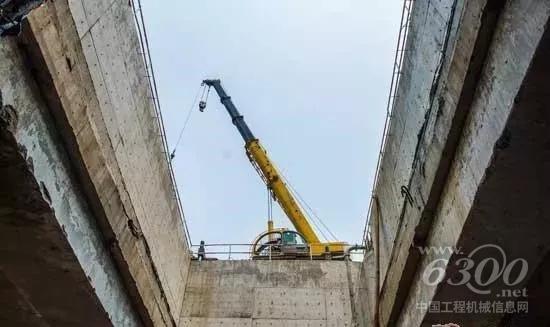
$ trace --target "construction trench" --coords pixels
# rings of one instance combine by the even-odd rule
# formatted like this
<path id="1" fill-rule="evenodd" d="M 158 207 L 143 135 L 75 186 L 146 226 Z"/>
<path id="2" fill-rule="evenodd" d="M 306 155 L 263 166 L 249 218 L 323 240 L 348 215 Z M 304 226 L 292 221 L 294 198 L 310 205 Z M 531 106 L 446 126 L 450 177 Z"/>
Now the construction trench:
<path id="1" fill-rule="evenodd" d="M 463 326 L 544 326 L 550 323 L 549 241 L 550 213 L 550 60 L 550 0 L 405 0 L 383 145 L 363 242 L 368 249 L 362 262 L 323 260 L 195 260 L 171 166 L 158 100 L 150 78 L 151 61 L 143 44 L 144 30 L 136 2 L 117 0 L 55 0 L 34 9 L 22 23 L 20 35 L 0 38 L 0 267 L 0 326 L 434 326 L 454 323 Z M 497 277 L 486 266 L 498 258 Z"/>

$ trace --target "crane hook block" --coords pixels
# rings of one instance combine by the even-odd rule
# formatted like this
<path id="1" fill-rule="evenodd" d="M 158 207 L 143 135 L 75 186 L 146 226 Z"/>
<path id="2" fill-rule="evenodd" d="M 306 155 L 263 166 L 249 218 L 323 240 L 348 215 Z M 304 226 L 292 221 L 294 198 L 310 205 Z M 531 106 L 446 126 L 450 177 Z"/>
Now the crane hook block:
<path id="1" fill-rule="evenodd" d="M 205 112 L 204 111 L 206 107 L 206 102 L 204 101 L 200 101 L 199 104 L 199 109 L 201 112 Z"/>

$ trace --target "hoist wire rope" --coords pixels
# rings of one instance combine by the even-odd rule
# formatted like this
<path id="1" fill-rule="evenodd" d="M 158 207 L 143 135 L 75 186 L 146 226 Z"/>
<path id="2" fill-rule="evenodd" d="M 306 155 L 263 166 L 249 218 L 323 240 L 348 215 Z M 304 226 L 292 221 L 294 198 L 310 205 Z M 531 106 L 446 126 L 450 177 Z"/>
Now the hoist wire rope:
<path id="1" fill-rule="evenodd" d="M 317 214 L 313 208 L 309 205 L 301 195 L 295 188 L 286 176 L 281 172 L 282 179 L 288 184 L 290 190 L 297 198 L 299 203 L 303 209 L 309 213 L 312 218 L 315 218 L 311 220 L 318 230 L 326 240 L 330 240 L 320 227 L 315 221 L 316 219 L 320 223 L 333 239 L 333 240 L 337 240 L 337 238 L 328 227 L 324 222 Z"/>
<path id="2" fill-rule="evenodd" d="M 308 212 L 304 205 L 301 201 L 303 201 L 304 200 L 300 200 L 301 196 L 299 196 L 290 183 L 282 173 L 280 173 L 281 176 L 283 180 L 288 185 L 289 191 L 297 200 L 297 203 L 300 208 L 305 211 Z M 328 239 L 322 228 L 319 226 L 315 220 L 311 220 L 315 228 L 321 235 L 325 240 L 329 240 Z"/>
<path id="3" fill-rule="evenodd" d="M 294 187 L 287 177 L 282 173 L 281 174 L 283 180 L 288 186 L 289 190 L 296 199 L 299 205 L 308 215 L 308 216 L 312 217 L 311 221 L 315 227 L 319 232 L 325 240 L 329 240 L 323 229 L 318 223 L 323 223 L 318 216 L 317 217 L 313 211 L 312 213 L 311 207 L 304 199 L 301 195 Z M 323 222 L 324 229 L 329 232 L 332 237 L 332 234 Z"/>
<path id="4" fill-rule="evenodd" d="M 269 221 L 273 221 L 273 205 L 271 189 L 268 186 L 267 189 L 267 196 L 268 214 L 268 219 Z"/>
<path id="5" fill-rule="evenodd" d="M 285 176 L 283 176 L 283 177 L 288 184 L 291 189 L 296 195 L 297 197 L 303 204 L 307 208 L 310 215 L 317 219 L 331 236 L 335 240 L 339 239 L 332 232 L 330 229 L 324 222 L 317 213 L 307 202 L 295 188 Z"/>
<path id="6" fill-rule="evenodd" d="M 198 90 L 191 105 L 188 110 L 187 114 L 182 127 L 181 129 L 176 143 L 171 154 L 171 158 L 172 160 L 175 156 L 176 150 L 180 143 L 185 130 L 190 120 L 192 114 L 194 110 L 193 110 L 196 105 L 199 95 L 201 92 L 201 88 L 203 91 L 203 96 L 204 94 L 205 87 L 201 86 Z"/>

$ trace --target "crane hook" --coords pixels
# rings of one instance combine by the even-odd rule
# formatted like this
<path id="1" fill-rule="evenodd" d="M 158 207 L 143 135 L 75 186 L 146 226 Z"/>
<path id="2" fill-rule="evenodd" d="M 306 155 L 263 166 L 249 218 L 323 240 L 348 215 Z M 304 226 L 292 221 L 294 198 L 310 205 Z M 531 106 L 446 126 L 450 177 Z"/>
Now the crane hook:
<path id="1" fill-rule="evenodd" d="M 199 108 L 200 112 L 204 112 L 204 111 L 206 108 L 208 98 L 210 91 L 210 86 L 208 86 L 208 89 L 206 93 L 206 98 L 205 95 L 206 88 L 203 89 L 203 92 L 201 97 L 201 101 L 199 103 Z M 204 86 L 204 83 L 202 83 L 201 86 Z"/>
<path id="2" fill-rule="evenodd" d="M 206 102 L 201 100 L 199 103 L 199 108 L 200 112 L 204 112 L 204 111 L 206 107 Z"/>

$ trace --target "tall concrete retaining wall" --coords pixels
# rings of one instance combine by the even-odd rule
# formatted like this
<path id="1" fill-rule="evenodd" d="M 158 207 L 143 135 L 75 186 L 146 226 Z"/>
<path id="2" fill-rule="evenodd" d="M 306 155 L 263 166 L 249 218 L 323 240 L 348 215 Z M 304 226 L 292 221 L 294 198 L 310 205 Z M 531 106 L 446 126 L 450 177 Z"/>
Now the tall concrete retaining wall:
<path id="1" fill-rule="evenodd" d="M 296 327 L 315 326 L 359 326 L 355 300 L 356 283 L 360 270 L 360 264 L 351 262 L 295 261 L 192 261 L 180 319 L 180 327 L 213 326 L 292 326 Z"/>
<path id="2" fill-rule="evenodd" d="M 61 0 L 48 2 L 31 13 L 21 36 L 0 40 L 0 85 L 5 105 L 11 105 L 20 121 L 11 131 L 2 127 L 6 137 L 6 150 L 19 160 L 4 161 L 2 168 L 9 171 L 19 163 L 28 174 L 17 183 L 35 183 L 42 192 L 34 193 L 50 216 L 51 233 L 33 240 L 47 249 L 50 239 L 61 249 L 59 262 L 49 261 L 50 265 L 62 272 L 64 268 L 63 258 L 70 258 L 84 293 L 70 295 L 60 291 L 56 300 L 44 300 L 41 286 L 52 282 L 46 273 L 25 279 L 25 275 L 16 272 L 29 269 L 24 260 L 9 260 L 25 249 L 24 237 L 2 238 L 3 248 L 13 252 L 9 255 L 0 255 L 0 269 L 15 293 L 27 295 L 24 302 L 46 323 L 54 326 L 78 325 L 68 312 L 81 317 L 80 323 L 97 326 L 110 324 L 122 325 L 177 326 L 179 320 L 190 256 L 161 138 L 134 20 L 132 2 L 122 0 L 106 1 Z M 33 222 L 25 218 L 23 210 L 1 216 L 3 225 L 19 224 L 19 232 L 34 237 Z M 5 213 L 21 206 L 4 190 L 2 207 Z M 57 290 L 72 289 L 69 279 L 59 272 Z M 48 254 L 37 252 L 25 258 L 30 262 Z M 23 197 L 31 198 L 29 189 L 15 188 Z M 91 309 L 87 313 L 97 318 L 89 320 L 77 307 Z M 92 307 L 104 314 L 93 314 Z"/>
<path id="3" fill-rule="evenodd" d="M 0 88 L 5 106 L 0 105 L 1 126 L 0 157 L 0 285 L 0 326 L 41 326 L 45 325 L 74 326 L 86 321 L 91 325 L 102 326 L 109 324 L 131 326 L 138 326 L 140 319 L 134 311 L 122 280 L 98 224 L 80 187 L 78 179 L 63 146 L 50 112 L 25 62 L 25 58 L 13 40 L 3 40 L 0 44 Z"/>
<path id="4" fill-rule="evenodd" d="M 371 230 L 380 236 L 380 289 L 374 290 L 380 300 L 379 314 L 381 326 L 416 326 L 452 322 L 461 324 L 496 326 L 510 320 L 517 326 L 529 325 L 536 321 L 500 312 L 462 314 L 453 310 L 454 301 L 499 301 L 498 294 L 505 287 L 500 280 L 486 286 L 488 293 L 482 296 L 463 285 L 452 287 L 448 281 L 459 276 L 457 262 L 465 254 L 455 253 L 422 253 L 421 248 L 460 248 L 466 255 L 478 247 L 487 244 L 497 244 L 511 259 L 522 258 L 529 262 L 529 273 L 519 286 L 548 284 L 540 279 L 550 246 L 541 230 L 548 223 L 542 217 L 550 208 L 540 200 L 548 194 L 542 171 L 548 160 L 547 135 L 541 132 L 550 125 L 548 113 L 548 92 L 543 93 L 543 85 L 548 82 L 548 67 L 541 58 L 548 57 L 550 1 L 524 0 L 512 1 L 442 0 L 438 1 L 415 1 L 403 68 L 378 182 L 374 193 L 377 200 L 370 214 Z M 444 275 L 441 282 L 433 285 L 425 282 L 423 275 L 435 260 L 442 260 Z M 421 310 L 432 301 L 449 301 L 451 310 L 444 313 Z M 529 304 L 542 306 L 543 300 L 530 297 Z M 375 268 L 375 258 L 367 258 L 365 267 Z M 365 285 L 374 285 L 373 276 L 365 276 Z M 547 314 L 541 310 L 530 315 L 539 319 Z M 377 232 L 375 223 L 377 219 L 381 222 Z M 521 245 L 511 240 L 522 239 Z M 539 178 L 535 177 L 533 171 L 538 171 Z M 375 311 L 373 300 L 370 311 Z M 538 325 L 547 320 L 537 320 Z"/>

